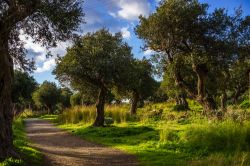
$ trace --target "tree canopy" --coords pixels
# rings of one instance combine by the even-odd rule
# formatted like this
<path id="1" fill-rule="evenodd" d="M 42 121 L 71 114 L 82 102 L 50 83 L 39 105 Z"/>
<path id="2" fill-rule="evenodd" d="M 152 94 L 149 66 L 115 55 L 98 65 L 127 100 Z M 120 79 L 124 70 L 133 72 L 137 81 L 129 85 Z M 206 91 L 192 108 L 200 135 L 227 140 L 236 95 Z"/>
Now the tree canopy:
<path id="1" fill-rule="evenodd" d="M 12 101 L 20 106 L 27 106 L 31 104 L 32 104 L 32 94 L 38 86 L 38 84 L 32 76 L 28 76 L 30 75 L 26 72 L 24 72 L 17 70 L 15 70 L 14 73 L 14 79 L 12 87 Z"/>
<path id="2" fill-rule="evenodd" d="M 216 96 L 225 95 L 225 90 L 228 89 L 227 84 L 220 84 L 225 80 L 230 79 L 230 74 L 231 66 L 243 60 L 249 59 L 249 51 L 250 47 L 249 43 L 250 35 L 250 17 L 243 17 L 240 9 L 236 10 L 235 15 L 228 15 L 225 9 L 216 9 L 210 13 L 208 11 L 208 4 L 200 3 L 196 0 L 169 0 L 162 2 L 155 12 L 151 14 L 148 18 L 140 17 L 140 23 L 136 29 L 137 35 L 145 41 L 145 46 L 159 53 L 165 65 L 170 70 L 175 81 L 190 97 L 195 99 L 203 106 L 204 110 L 215 110 L 217 107 Z M 190 71 L 187 78 L 186 71 Z"/>
<path id="3" fill-rule="evenodd" d="M 81 22 L 83 22 L 82 0 L 49 0 L 51 1 L 43 0 L 0 0 L 0 67 L 1 68 L 0 73 L 0 142 L 5 145 L 0 147 L 0 160 L 9 157 L 18 156 L 13 147 L 12 128 L 12 122 L 13 116 L 12 112 L 11 91 L 13 76 L 14 63 L 17 68 L 21 68 L 30 71 L 34 68 L 34 62 L 32 57 L 28 58 L 24 47 L 24 43 L 20 38 L 20 36 L 28 36 L 32 38 L 34 42 L 39 43 L 47 48 L 56 46 L 56 43 L 74 37 L 73 32 L 77 30 Z"/>
<path id="4" fill-rule="evenodd" d="M 58 102 L 59 104 L 60 98 L 60 89 L 57 88 L 56 84 L 51 82 L 45 81 L 41 84 L 37 90 L 33 93 L 32 97 L 34 101 L 36 106 L 39 108 L 45 108 L 49 111 L 47 112 L 52 114 L 56 107 L 55 107 Z"/>
<path id="5" fill-rule="evenodd" d="M 93 33 L 88 33 L 80 39 L 68 50 L 66 55 L 58 60 L 58 63 L 54 72 L 61 83 L 62 82 L 70 82 L 74 87 L 79 88 L 80 91 L 83 87 L 91 89 L 98 89 L 97 114 L 96 120 L 94 124 L 96 126 L 102 126 L 104 122 L 104 108 L 105 98 L 109 89 L 111 89 L 115 85 L 119 85 L 124 83 L 120 80 L 124 80 L 126 78 L 122 78 L 123 74 L 127 71 L 127 67 L 131 65 L 132 59 L 131 48 L 123 41 L 120 33 L 113 35 L 105 29 L 102 29 Z"/>

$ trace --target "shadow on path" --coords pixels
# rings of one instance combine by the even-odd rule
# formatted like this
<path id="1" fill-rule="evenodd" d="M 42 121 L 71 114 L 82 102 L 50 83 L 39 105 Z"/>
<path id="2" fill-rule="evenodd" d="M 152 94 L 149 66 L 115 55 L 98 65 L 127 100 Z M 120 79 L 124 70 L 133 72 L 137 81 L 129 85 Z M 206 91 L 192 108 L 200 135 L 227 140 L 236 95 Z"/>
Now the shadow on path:
<path id="1" fill-rule="evenodd" d="M 132 155 L 126 154 L 118 150 L 95 144 L 81 139 L 68 133 L 67 132 L 57 128 L 52 124 L 44 120 L 36 119 L 26 119 L 26 130 L 28 138 L 32 141 L 32 146 L 39 150 L 43 153 L 45 157 L 43 165 L 46 166 L 90 166 L 94 165 L 113 166 L 131 166 L 137 165 L 136 157 Z"/>

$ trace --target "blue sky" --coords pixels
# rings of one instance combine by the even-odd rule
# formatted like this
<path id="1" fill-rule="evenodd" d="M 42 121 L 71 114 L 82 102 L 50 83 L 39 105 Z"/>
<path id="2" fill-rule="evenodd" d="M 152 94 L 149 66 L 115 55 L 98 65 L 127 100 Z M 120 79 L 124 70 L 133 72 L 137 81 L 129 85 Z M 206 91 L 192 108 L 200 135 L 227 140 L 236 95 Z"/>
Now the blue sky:
<path id="1" fill-rule="evenodd" d="M 81 33 L 92 32 L 104 27 L 108 28 L 112 33 L 118 32 L 122 32 L 124 40 L 133 48 L 133 53 L 135 57 L 140 58 L 144 56 L 149 57 L 152 51 L 148 50 L 142 50 L 143 42 L 138 39 L 135 34 L 134 31 L 135 26 L 138 24 L 138 16 L 141 15 L 147 16 L 151 13 L 154 12 L 159 1 L 160 0 L 85 0 L 83 7 L 85 14 L 85 18 L 86 24 L 81 25 L 82 31 Z M 21 36 L 26 42 L 25 47 L 28 51 L 29 56 L 34 58 L 36 62 L 37 70 L 32 74 L 39 84 L 46 80 L 51 81 L 57 82 L 54 75 L 51 74 L 51 73 L 55 66 L 55 59 L 56 55 L 64 56 L 66 52 L 65 49 L 71 45 L 71 42 L 59 43 L 57 48 L 53 48 L 51 51 L 55 56 L 46 59 L 46 49 L 37 44 L 32 43 L 32 39 L 26 39 L 22 36 Z M 209 12 L 216 8 L 222 7 L 227 9 L 229 13 L 233 13 L 234 9 L 241 6 L 244 12 L 244 15 L 250 15 L 250 0 L 200 0 L 200 2 L 205 2 L 210 5 Z"/>

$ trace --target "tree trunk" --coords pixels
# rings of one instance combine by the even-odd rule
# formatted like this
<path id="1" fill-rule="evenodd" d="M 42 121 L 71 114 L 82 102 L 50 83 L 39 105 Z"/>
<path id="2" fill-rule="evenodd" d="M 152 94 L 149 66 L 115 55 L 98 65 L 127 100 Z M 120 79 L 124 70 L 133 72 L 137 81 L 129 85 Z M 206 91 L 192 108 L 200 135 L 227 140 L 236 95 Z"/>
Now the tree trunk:
<path id="1" fill-rule="evenodd" d="M 221 96 L 220 100 L 221 104 L 221 109 L 222 111 L 226 111 L 226 104 L 227 98 L 227 94 L 224 92 Z"/>
<path id="2" fill-rule="evenodd" d="M 17 154 L 14 149 L 13 142 L 12 128 L 13 114 L 12 104 L 11 97 L 11 89 L 13 73 L 13 63 L 11 58 L 9 54 L 8 53 L 8 38 L 0 38 L 0 145 L 0 160 L 2 160 L 8 157 L 17 157 Z"/>
<path id="3" fill-rule="evenodd" d="M 238 85 L 237 87 L 236 85 L 235 92 L 233 95 L 233 103 L 236 104 L 237 104 L 238 100 L 241 95 L 245 93 L 248 87 L 247 85 Z"/>
<path id="4" fill-rule="evenodd" d="M 188 105 L 188 103 L 186 99 L 186 97 L 183 93 L 180 97 L 180 101 L 181 105 L 183 105 L 186 110 L 189 110 L 190 109 Z"/>
<path id="5" fill-rule="evenodd" d="M 139 94 L 135 91 L 133 91 L 132 94 L 131 104 L 131 108 L 130 111 L 131 115 L 135 115 L 136 113 L 137 108 L 139 99 Z"/>
<path id="6" fill-rule="evenodd" d="M 92 125 L 96 127 L 103 126 L 104 126 L 104 113 L 105 99 L 107 91 L 105 87 L 103 86 L 102 86 L 99 92 L 98 99 L 96 106 L 96 110 L 97 114 L 94 124 Z"/>
<path id="7" fill-rule="evenodd" d="M 196 99 L 197 97 L 197 100 L 202 106 L 205 112 L 208 111 L 212 111 L 216 109 L 216 103 L 213 98 L 214 97 L 209 96 L 209 95 L 206 91 L 206 84 L 207 74 L 208 72 L 205 64 L 202 64 L 198 65 L 193 65 L 193 70 L 196 74 L 198 78 L 197 87 L 197 91 L 198 93 Z"/>

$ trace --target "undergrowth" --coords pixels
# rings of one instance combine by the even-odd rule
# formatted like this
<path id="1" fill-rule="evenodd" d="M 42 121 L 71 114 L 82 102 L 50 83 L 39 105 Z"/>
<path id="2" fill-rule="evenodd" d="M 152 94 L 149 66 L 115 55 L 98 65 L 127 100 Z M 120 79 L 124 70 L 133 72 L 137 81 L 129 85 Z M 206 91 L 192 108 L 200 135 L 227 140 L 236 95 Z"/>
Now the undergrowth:
<path id="1" fill-rule="evenodd" d="M 41 153 L 29 146 L 28 140 L 27 140 L 25 132 L 25 123 L 23 118 L 27 116 L 31 117 L 32 112 L 24 112 L 26 113 L 22 113 L 18 118 L 14 120 L 13 125 L 13 129 L 14 145 L 17 151 L 20 155 L 20 157 L 19 159 L 9 158 L 2 162 L 0 162 L 0 166 L 37 166 L 41 165 L 42 156 Z"/>
<path id="2" fill-rule="evenodd" d="M 138 113 L 136 117 L 130 117 L 128 110 L 130 109 L 128 105 L 117 106 L 107 106 L 105 110 L 106 112 L 105 116 L 114 118 L 115 123 L 107 127 L 90 127 L 94 119 L 94 106 L 88 107 L 75 107 L 64 112 L 63 114 L 52 118 L 58 122 L 60 127 L 84 139 L 120 149 L 137 156 L 142 165 L 203 165 L 222 165 L 233 166 L 237 165 L 244 166 L 250 165 L 250 132 L 249 111 L 240 109 L 234 110 L 231 109 L 225 114 L 223 119 L 218 119 L 215 117 L 205 117 L 201 115 L 202 109 L 198 104 L 192 101 L 189 101 L 190 110 L 184 111 L 172 111 L 174 103 L 147 104 L 142 108 L 138 108 Z"/>

